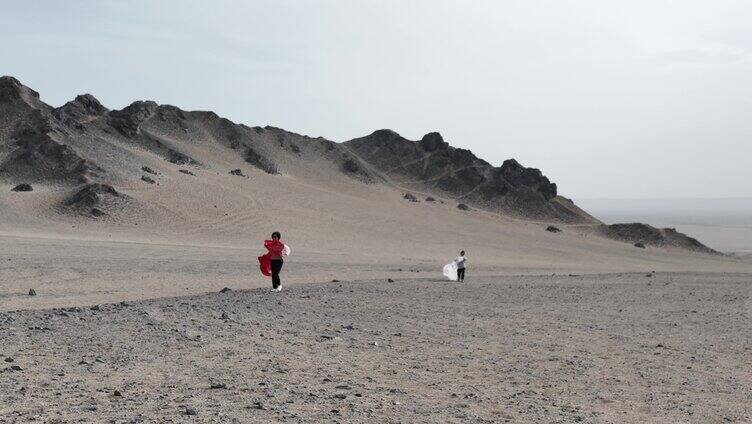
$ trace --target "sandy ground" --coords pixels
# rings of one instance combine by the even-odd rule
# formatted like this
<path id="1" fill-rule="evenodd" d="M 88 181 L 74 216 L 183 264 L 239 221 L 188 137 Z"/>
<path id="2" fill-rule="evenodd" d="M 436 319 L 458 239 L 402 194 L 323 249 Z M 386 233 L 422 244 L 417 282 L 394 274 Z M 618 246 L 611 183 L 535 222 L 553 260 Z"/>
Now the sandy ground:
<path id="1" fill-rule="evenodd" d="M 332 282 L 289 286 L 280 294 L 256 289 L 86 307 L 0 312 L 0 421 L 5 422 L 344 422 L 486 422 L 705 423 L 746 422 L 752 421 L 752 300 L 752 274 L 682 273 L 475 277 L 470 270 L 465 284 L 444 282 L 429 278 Z"/>

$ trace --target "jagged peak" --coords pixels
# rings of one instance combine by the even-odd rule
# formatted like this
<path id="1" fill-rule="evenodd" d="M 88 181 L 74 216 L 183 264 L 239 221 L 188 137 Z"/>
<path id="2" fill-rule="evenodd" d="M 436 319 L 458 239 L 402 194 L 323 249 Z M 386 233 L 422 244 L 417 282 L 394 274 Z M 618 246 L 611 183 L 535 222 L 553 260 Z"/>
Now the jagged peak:
<path id="1" fill-rule="evenodd" d="M 55 109 L 55 116 L 63 120 L 70 118 L 77 120 L 84 118 L 87 116 L 99 116 L 104 114 L 108 111 L 92 94 L 83 94 L 76 96 L 74 100 L 68 102 L 61 107 Z"/>
<path id="2" fill-rule="evenodd" d="M 379 129 L 371 133 L 368 137 L 383 138 L 403 138 L 396 131 L 389 129 Z"/>
<path id="3" fill-rule="evenodd" d="M 159 106 L 156 102 L 149 100 L 138 100 L 131 103 L 131 104 L 120 110 L 120 112 L 140 110 L 154 110 Z"/>
<path id="4" fill-rule="evenodd" d="M 85 106 L 90 109 L 97 110 L 107 110 L 96 97 L 88 93 L 83 94 L 75 96 L 74 102 L 81 104 Z"/>
<path id="5" fill-rule="evenodd" d="M 0 103 L 11 102 L 18 100 L 22 100 L 32 106 L 36 107 L 40 107 L 39 93 L 24 85 L 17 79 L 11 76 L 2 76 L 0 79 Z"/>
<path id="6" fill-rule="evenodd" d="M 446 143 L 440 133 L 436 132 L 431 132 L 423 136 L 419 143 L 423 148 L 425 150 L 431 152 L 443 147 L 445 149 L 449 147 L 448 143 Z"/>

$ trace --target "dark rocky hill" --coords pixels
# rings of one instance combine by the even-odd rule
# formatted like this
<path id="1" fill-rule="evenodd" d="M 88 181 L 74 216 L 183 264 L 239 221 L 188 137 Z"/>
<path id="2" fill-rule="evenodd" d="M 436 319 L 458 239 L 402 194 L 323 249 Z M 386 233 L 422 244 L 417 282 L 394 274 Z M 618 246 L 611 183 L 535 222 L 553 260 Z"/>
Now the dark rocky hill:
<path id="1" fill-rule="evenodd" d="M 343 144 L 362 160 L 377 169 L 386 178 L 408 188 L 439 194 L 479 208 L 502 212 L 523 218 L 541 220 L 550 220 L 573 223 L 597 222 L 567 199 L 557 195 L 557 186 L 537 169 L 524 167 L 513 159 L 507 160 L 498 168 L 477 157 L 469 150 L 452 147 L 436 132 L 427 134 L 419 141 L 407 140 L 392 130 L 379 130 L 367 136 L 349 141 Z"/>
<path id="2" fill-rule="evenodd" d="M 109 110 L 90 94 L 84 94 L 56 109 L 41 101 L 38 93 L 11 77 L 0 77 L 0 180 L 13 187 L 23 184 L 49 184 L 68 191 L 59 203 L 51 208 L 56 211 L 102 215 L 118 208 L 125 209 L 138 205 L 138 200 L 120 192 L 118 188 L 143 182 L 158 184 L 152 177 L 158 175 L 160 166 L 207 168 L 215 171 L 225 165 L 216 164 L 217 157 L 226 157 L 228 152 L 238 161 L 271 175 L 286 174 L 315 185 L 320 180 L 389 185 L 403 191 L 422 192 L 421 198 L 450 200 L 470 214 L 474 208 L 530 220 L 599 226 L 599 234 L 622 241 L 633 242 L 642 241 L 655 246 L 671 245 L 706 252 L 711 251 L 695 240 L 676 232 L 631 226 L 628 230 L 615 226 L 605 226 L 558 193 L 558 187 L 537 169 L 525 167 L 512 158 L 497 167 L 477 157 L 469 150 L 452 147 L 436 132 L 426 134 L 420 141 L 407 140 L 392 130 L 378 130 L 369 135 L 342 143 L 298 134 L 274 127 L 252 127 L 234 123 L 209 111 L 184 111 L 174 106 L 158 104 L 152 101 L 137 101 L 120 110 Z M 180 169 L 183 174 L 194 175 L 190 170 Z M 221 150 L 225 156 L 215 154 Z"/>
<path id="3" fill-rule="evenodd" d="M 658 228 L 642 223 L 620 223 L 622 224 L 600 225 L 597 230 L 603 235 L 609 238 L 616 240 L 634 244 L 641 247 L 649 246 L 658 247 L 677 247 L 698 252 L 712 254 L 718 254 L 720 253 L 706 246 L 697 240 L 682 233 L 678 232 L 673 228 Z"/>

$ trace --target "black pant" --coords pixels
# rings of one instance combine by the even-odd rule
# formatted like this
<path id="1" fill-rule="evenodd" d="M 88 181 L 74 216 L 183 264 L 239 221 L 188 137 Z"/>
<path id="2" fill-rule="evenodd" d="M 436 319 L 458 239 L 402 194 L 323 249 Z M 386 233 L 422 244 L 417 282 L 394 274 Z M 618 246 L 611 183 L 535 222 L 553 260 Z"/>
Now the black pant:
<path id="1" fill-rule="evenodd" d="M 458 281 L 464 281 L 465 272 L 465 268 L 458 268 L 457 273 L 458 277 Z"/>
<path id="2" fill-rule="evenodd" d="M 283 259 L 272 259 L 271 264 L 272 280 L 273 288 L 278 288 L 281 284 L 279 273 L 281 271 L 283 264 Z"/>

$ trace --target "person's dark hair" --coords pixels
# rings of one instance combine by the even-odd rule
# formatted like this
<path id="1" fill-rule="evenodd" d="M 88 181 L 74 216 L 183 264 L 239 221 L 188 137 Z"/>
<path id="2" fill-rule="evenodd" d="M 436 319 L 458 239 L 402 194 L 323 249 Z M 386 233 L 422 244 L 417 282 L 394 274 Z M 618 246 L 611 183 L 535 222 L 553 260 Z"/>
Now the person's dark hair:
<path id="1" fill-rule="evenodd" d="M 281 239 L 281 235 L 280 232 L 274 231 L 276 232 L 273 232 L 271 236 L 272 236 L 273 239 L 275 236 L 279 239 Z"/>
<path id="2" fill-rule="evenodd" d="M 460 253 L 461 256 L 465 254 L 465 252 L 463 249 Z"/>

